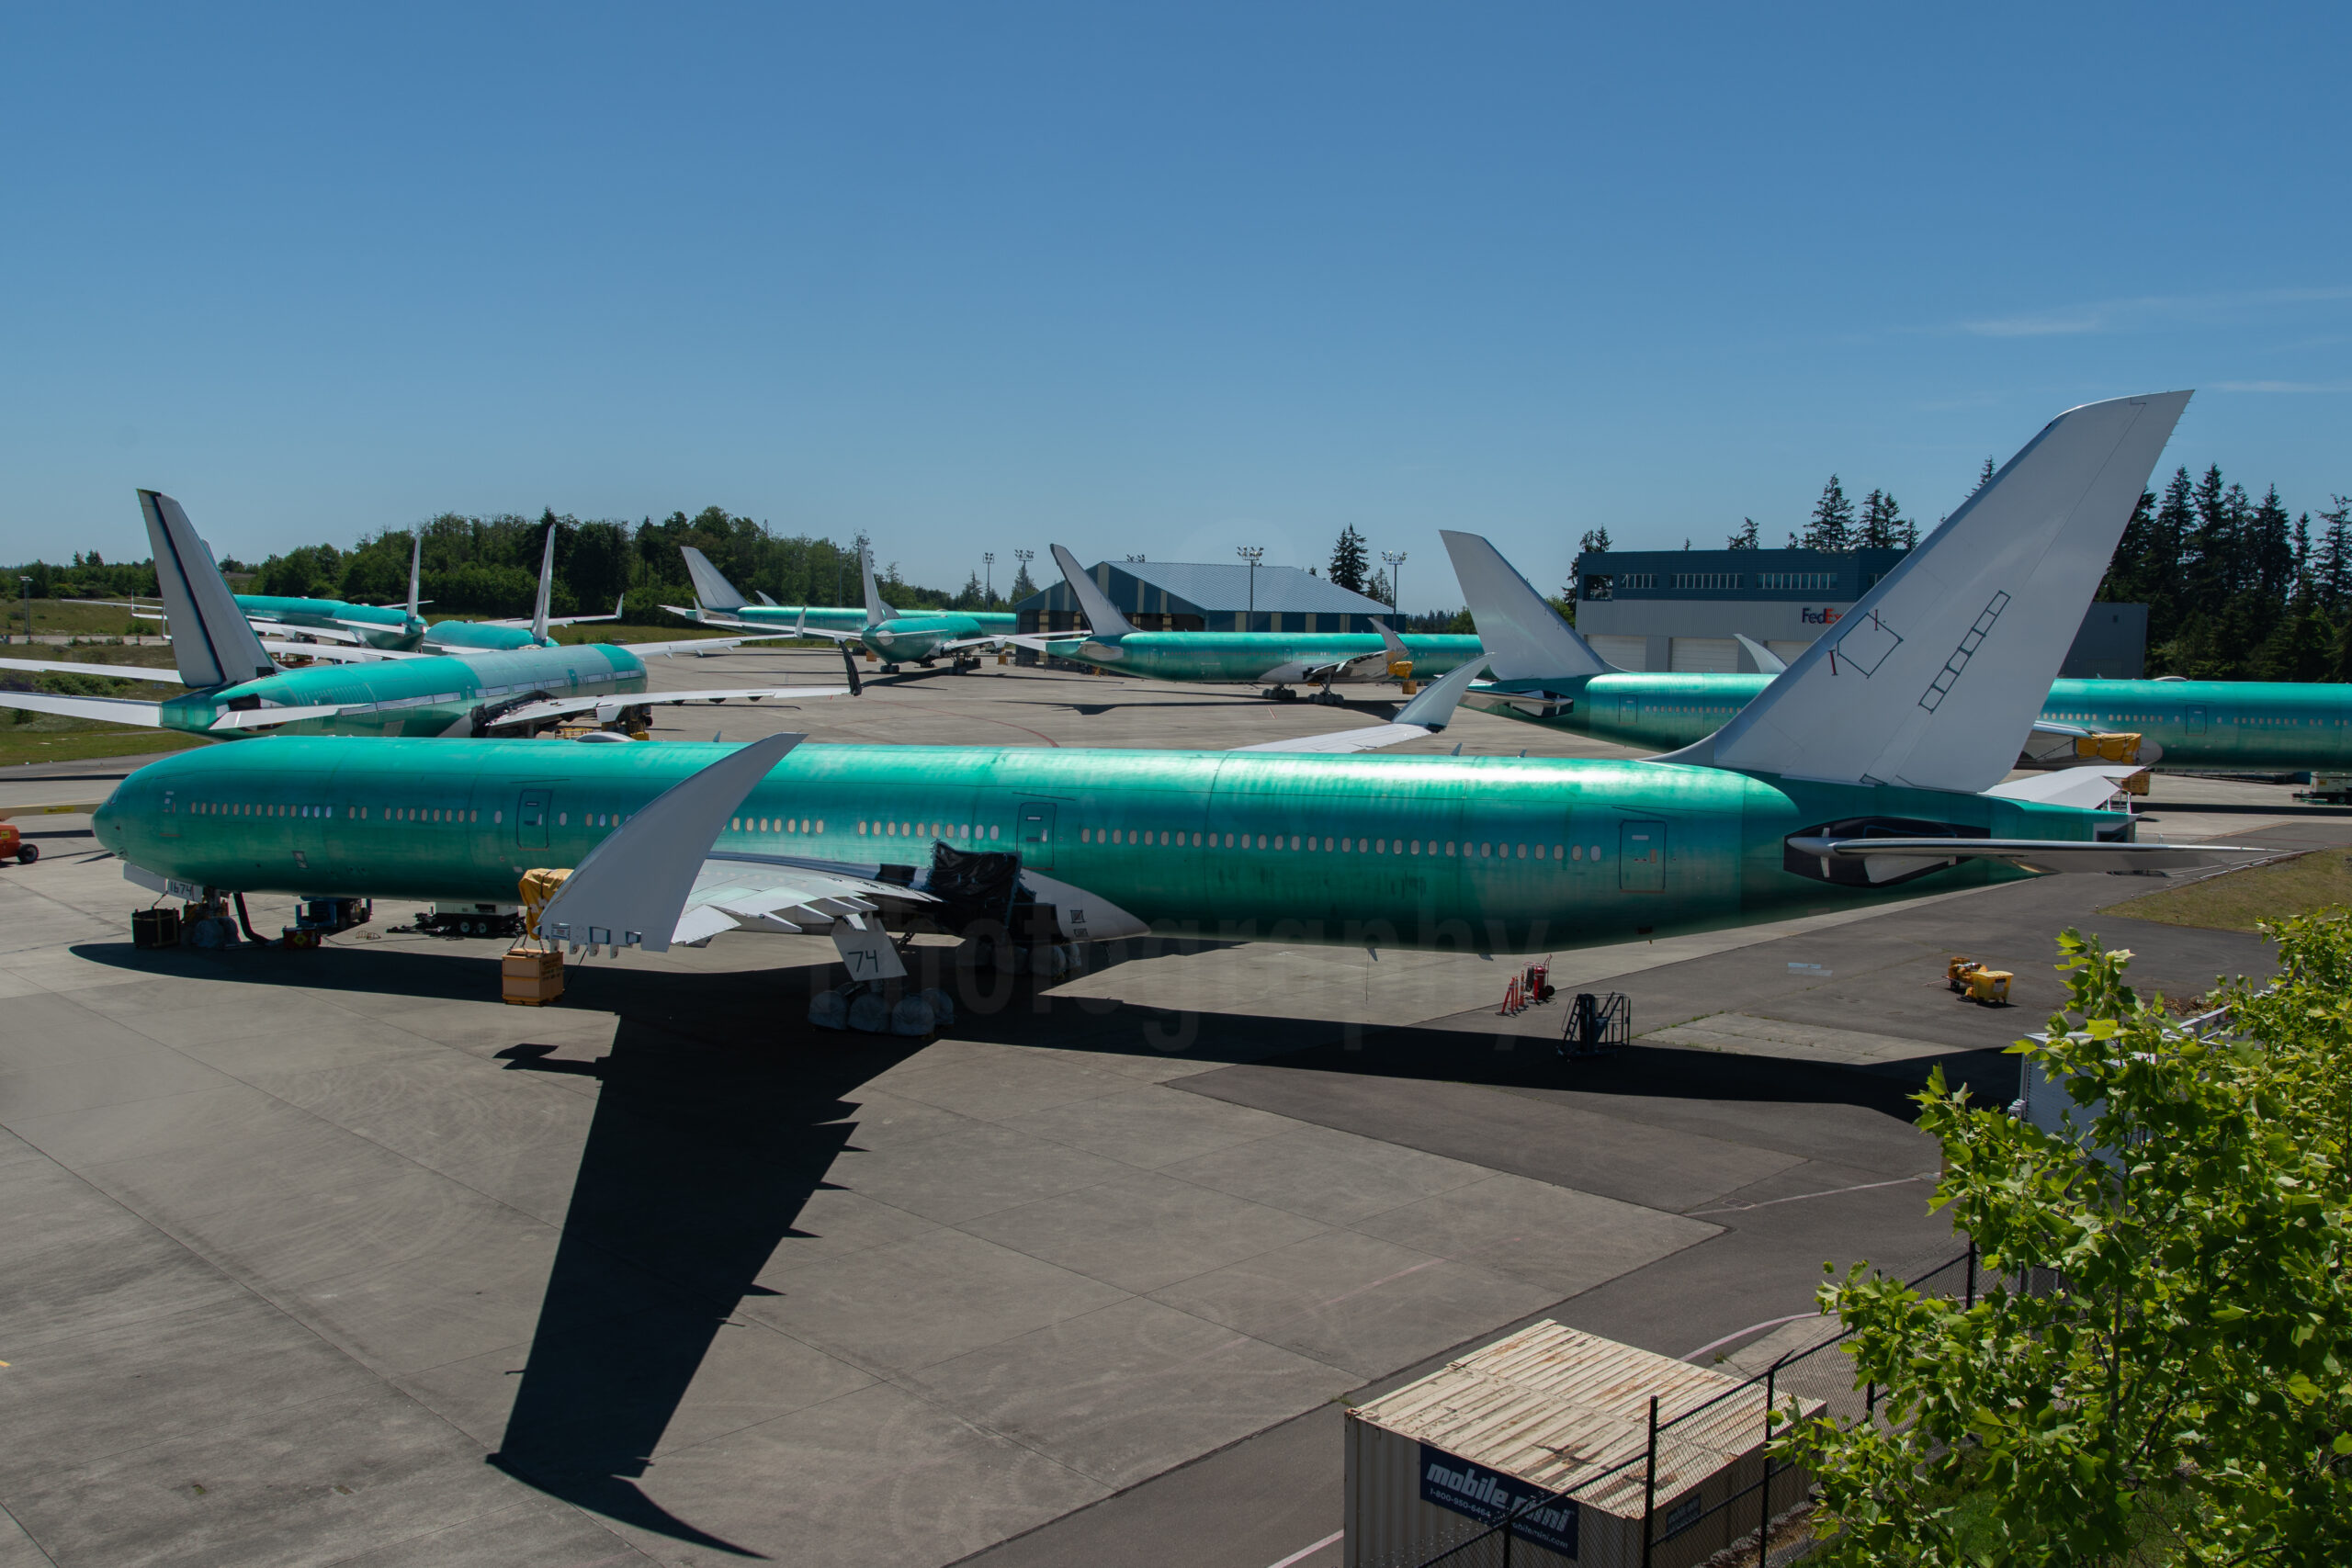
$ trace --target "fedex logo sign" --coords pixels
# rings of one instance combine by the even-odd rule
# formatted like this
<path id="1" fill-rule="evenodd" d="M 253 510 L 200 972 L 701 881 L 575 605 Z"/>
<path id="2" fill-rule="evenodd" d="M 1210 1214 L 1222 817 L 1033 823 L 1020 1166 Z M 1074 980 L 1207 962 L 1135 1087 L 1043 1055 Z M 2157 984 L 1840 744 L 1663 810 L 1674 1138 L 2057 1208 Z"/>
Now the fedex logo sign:
<path id="1" fill-rule="evenodd" d="M 1801 609 L 1801 619 L 1804 624 L 1825 626 L 1834 625 L 1842 618 L 1842 613 L 1833 608 L 1825 607 L 1821 609 Z"/>

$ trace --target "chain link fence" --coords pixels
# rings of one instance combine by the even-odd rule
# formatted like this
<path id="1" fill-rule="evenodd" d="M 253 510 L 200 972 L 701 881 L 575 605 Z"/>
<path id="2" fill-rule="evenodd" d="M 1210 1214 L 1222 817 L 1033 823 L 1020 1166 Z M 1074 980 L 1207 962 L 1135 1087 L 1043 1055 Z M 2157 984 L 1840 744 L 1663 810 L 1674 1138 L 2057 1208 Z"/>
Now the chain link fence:
<path id="1" fill-rule="evenodd" d="M 1792 1341 L 1741 1382 L 1697 1405 L 1661 1416 L 1657 1399 L 1650 1399 L 1646 1441 L 1633 1456 L 1560 1492 L 1515 1496 L 1484 1520 L 1465 1518 L 1454 1539 L 1358 1559 L 1358 1568 L 1525 1568 L 1571 1562 L 1580 1568 L 1690 1568 L 1694 1565 L 1774 1564 L 1798 1555 L 1792 1530 L 1774 1529 L 1806 1503 L 1812 1483 L 1803 1469 L 1771 1455 L 1770 1442 L 1791 1419 L 1824 1415 L 1849 1426 L 1864 1420 L 1888 1425 L 1878 1385 L 1857 1382 L 1834 1320 L 1815 1318 L 1783 1328 L 1771 1341 Z M 1973 1245 L 1909 1281 L 1919 1292 L 1972 1303 L 1996 1281 L 1981 1270 Z M 2045 1292 L 2055 1287 L 2055 1279 L 2005 1277 L 1999 1281 L 2014 1291 Z M 1712 1472 L 1719 1478 L 1693 1486 L 1692 1479 Z"/>

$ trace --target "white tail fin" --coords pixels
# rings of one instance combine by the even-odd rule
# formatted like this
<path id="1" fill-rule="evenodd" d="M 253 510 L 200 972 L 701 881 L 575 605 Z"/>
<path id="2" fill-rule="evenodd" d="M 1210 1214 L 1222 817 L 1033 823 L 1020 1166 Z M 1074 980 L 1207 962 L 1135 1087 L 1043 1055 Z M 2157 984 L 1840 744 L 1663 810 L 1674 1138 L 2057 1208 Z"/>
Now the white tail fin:
<path id="1" fill-rule="evenodd" d="M 161 597 L 166 607 L 177 670 L 186 686 L 195 690 L 238 682 L 278 673 L 252 626 L 239 608 L 210 552 L 175 501 L 156 491 L 138 491 L 151 543 Z"/>
<path id="2" fill-rule="evenodd" d="M 881 596 L 873 570 L 870 548 L 861 549 L 862 581 L 868 627 L 876 626 L 898 617 L 898 612 L 885 602 Z"/>
<path id="3" fill-rule="evenodd" d="M 1765 647 L 1744 634 L 1735 633 L 1735 638 L 1746 650 L 1760 673 L 1776 676 L 1787 669 L 1786 661 Z"/>
<path id="4" fill-rule="evenodd" d="M 2180 391 L 2086 404 L 2058 416 L 1715 736 L 1659 760 L 1842 782 L 1978 793 L 2003 778 L 2030 731 L 2147 479 L 2191 394 Z"/>
<path id="5" fill-rule="evenodd" d="M 547 641 L 552 578 L 553 557 L 556 540 L 557 525 L 551 524 L 548 531 L 539 574 L 531 633 L 534 644 L 543 644 Z"/>
<path id="6" fill-rule="evenodd" d="M 409 575 L 408 598 L 406 609 L 407 618 L 412 626 L 420 620 L 421 558 L 423 525 L 419 525 L 414 531 L 411 570 Z"/>
<path id="7" fill-rule="evenodd" d="M 746 599 L 699 549 L 690 546 L 681 546 L 681 552 L 685 561 L 697 602 L 703 608 L 725 612 L 738 610 L 747 603 Z"/>
<path id="8" fill-rule="evenodd" d="M 1092 632 L 1098 637 L 1125 637 L 1136 629 L 1112 604 L 1107 595 L 1082 569 L 1066 547 L 1054 543 L 1049 548 L 1080 604 Z"/>
<path id="9" fill-rule="evenodd" d="M 1496 680 L 1519 681 L 1591 676 L 1613 670 L 1483 536 L 1462 532 L 1441 531 L 1484 649 L 1489 653 Z"/>

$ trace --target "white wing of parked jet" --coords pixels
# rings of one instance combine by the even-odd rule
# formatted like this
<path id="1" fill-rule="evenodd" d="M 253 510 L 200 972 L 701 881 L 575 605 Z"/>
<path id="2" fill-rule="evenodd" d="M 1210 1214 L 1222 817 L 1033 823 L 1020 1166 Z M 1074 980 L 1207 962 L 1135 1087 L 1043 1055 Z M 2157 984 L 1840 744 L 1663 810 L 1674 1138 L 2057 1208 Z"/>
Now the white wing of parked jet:
<path id="1" fill-rule="evenodd" d="M 1985 795 L 2091 809 L 2101 807 L 2132 777 L 2145 770 L 2135 764 L 2108 764 L 2071 768 L 2001 783 L 1983 792 Z"/>
<path id="2" fill-rule="evenodd" d="M 265 650 L 275 656 L 305 658 L 322 662 L 347 663 L 364 663 L 388 661 L 437 656 L 411 651 L 398 651 L 361 646 L 353 647 L 337 644 L 311 644 L 266 638 L 262 644 Z"/>
<path id="3" fill-rule="evenodd" d="M 249 709 L 233 709 L 221 713 L 207 728 L 211 731 L 270 728 L 291 722 L 332 716 L 344 712 L 370 707 L 368 704 L 328 704 L 300 705 L 264 705 Z"/>
<path id="4" fill-rule="evenodd" d="M 1492 657 L 1496 680 L 1517 681 L 1580 677 L 1614 671 L 1483 536 L 1464 532 L 1441 531 L 1483 646 Z"/>
<path id="5" fill-rule="evenodd" d="M 1974 794 L 2000 781 L 2027 738 L 2126 524 L 2190 394 L 2179 391 L 2090 403 L 2061 414 L 1866 594 L 1846 616 L 1713 737 L 1656 760 L 1852 784 L 1887 784 Z"/>
<path id="6" fill-rule="evenodd" d="M 499 712 L 497 722 L 502 726 L 542 722 L 570 715 L 594 711 L 601 721 L 609 721 L 627 709 L 641 705 L 670 705 L 695 703 L 721 704 L 734 699 L 752 702 L 827 697 L 852 694 L 846 685 L 800 688 L 751 687 L 705 690 L 609 694 L 588 697 L 546 700 Z"/>
<path id="7" fill-rule="evenodd" d="M 155 728 L 161 728 L 161 704 L 132 699 L 74 695 L 40 692 L 18 692 L 0 690 L 0 707 L 107 722 Z"/>
<path id="8" fill-rule="evenodd" d="M 1443 731 L 1451 721 L 1460 699 L 1488 661 L 1485 656 L 1455 668 L 1407 704 L 1389 723 L 1235 748 L 1238 751 L 1274 751 L 1306 753 L 1351 753 L 1382 749 Z"/>
<path id="9" fill-rule="evenodd" d="M 617 621 L 621 619 L 625 606 L 625 596 L 616 600 L 615 611 L 609 614 L 548 618 L 543 625 L 548 627 L 584 624 Z M 518 617 L 491 620 L 479 624 L 515 626 L 530 626 L 534 624 L 530 618 Z"/>
<path id="10" fill-rule="evenodd" d="M 183 677 L 175 671 L 148 666 L 119 666 L 85 662 L 0 658 L 0 668 L 32 672 L 59 672 L 102 675 L 109 678 L 153 681 L 173 684 L 185 684 Z"/>

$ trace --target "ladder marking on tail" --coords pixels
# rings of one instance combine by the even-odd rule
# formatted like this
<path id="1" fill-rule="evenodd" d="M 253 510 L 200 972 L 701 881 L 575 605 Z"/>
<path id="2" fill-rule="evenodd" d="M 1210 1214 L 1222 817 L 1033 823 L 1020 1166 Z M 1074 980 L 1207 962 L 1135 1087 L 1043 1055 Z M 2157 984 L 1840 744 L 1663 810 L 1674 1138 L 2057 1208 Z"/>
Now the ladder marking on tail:
<path id="1" fill-rule="evenodd" d="M 1931 713 L 1935 710 L 1989 634 L 1994 624 L 2011 599 L 2007 592 L 1997 592 L 1984 612 L 1981 615 L 1920 699 L 1920 705 Z"/>

